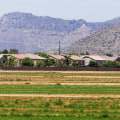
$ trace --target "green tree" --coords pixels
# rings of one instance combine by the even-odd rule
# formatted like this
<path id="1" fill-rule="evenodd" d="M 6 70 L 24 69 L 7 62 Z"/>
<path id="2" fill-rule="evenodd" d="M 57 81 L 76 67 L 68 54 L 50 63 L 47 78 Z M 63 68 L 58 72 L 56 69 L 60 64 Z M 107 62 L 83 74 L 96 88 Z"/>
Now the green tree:
<path id="1" fill-rule="evenodd" d="M 73 61 L 72 66 L 76 67 L 79 66 L 80 66 L 80 62 L 78 61 Z"/>
<path id="2" fill-rule="evenodd" d="M 80 55 L 85 55 L 85 53 L 81 52 Z"/>
<path id="3" fill-rule="evenodd" d="M 116 61 L 108 61 L 104 63 L 103 62 L 102 67 L 120 67 L 120 63 Z"/>
<path id="4" fill-rule="evenodd" d="M 86 55 L 89 55 L 89 53 L 90 52 L 86 51 Z"/>
<path id="5" fill-rule="evenodd" d="M 65 59 L 63 63 L 64 65 L 69 66 L 71 62 L 69 56 L 65 56 L 64 55 Z"/>
<path id="6" fill-rule="evenodd" d="M 91 60 L 88 65 L 90 67 L 98 67 L 98 63 L 95 61 L 93 61 Z"/>
<path id="7" fill-rule="evenodd" d="M 106 53 L 107 56 L 112 57 L 114 55 L 111 53 Z"/>
<path id="8" fill-rule="evenodd" d="M 7 49 L 5 49 L 1 52 L 4 54 L 8 54 L 9 53 Z"/>
<path id="9" fill-rule="evenodd" d="M 39 67 L 44 67 L 44 65 L 45 65 L 43 61 L 37 61 L 36 66 Z"/>
<path id="10" fill-rule="evenodd" d="M 31 58 L 27 57 L 23 59 L 22 62 L 22 66 L 34 66 L 34 62 Z"/>
<path id="11" fill-rule="evenodd" d="M 46 55 L 48 54 L 41 52 L 37 52 L 34 54 L 37 54 L 41 56 L 42 57 L 48 58 L 50 57 Z"/>
<path id="12" fill-rule="evenodd" d="M 61 61 L 57 61 L 55 64 L 56 67 L 62 67 L 63 65 L 63 63 Z"/>
<path id="13" fill-rule="evenodd" d="M 54 59 L 50 59 L 49 56 L 45 61 L 45 66 L 55 66 L 55 60 Z"/>
<path id="14" fill-rule="evenodd" d="M 16 49 L 10 49 L 10 52 L 8 53 L 13 54 L 18 54 L 18 50 Z"/>
<path id="15" fill-rule="evenodd" d="M 6 64 L 7 66 L 11 66 L 12 67 L 17 65 L 17 62 L 15 57 L 11 57 L 7 58 L 7 63 Z"/>

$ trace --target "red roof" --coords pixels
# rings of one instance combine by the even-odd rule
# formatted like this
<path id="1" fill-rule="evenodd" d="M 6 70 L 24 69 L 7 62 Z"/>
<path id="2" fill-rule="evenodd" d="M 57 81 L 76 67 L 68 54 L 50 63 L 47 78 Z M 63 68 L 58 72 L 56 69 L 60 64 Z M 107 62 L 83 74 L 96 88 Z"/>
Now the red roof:
<path id="1" fill-rule="evenodd" d="M 27 57 L 23 54 L 9 54 L 9 55 L 18 59 L 23 59 Z"/>
<path id="2" fill-rule="evenodd" d="M 48 56 L 49 56 L 55 59 L 60 60 L 65 60 L 65 57 L 61 55 L 48 54 Z"/>

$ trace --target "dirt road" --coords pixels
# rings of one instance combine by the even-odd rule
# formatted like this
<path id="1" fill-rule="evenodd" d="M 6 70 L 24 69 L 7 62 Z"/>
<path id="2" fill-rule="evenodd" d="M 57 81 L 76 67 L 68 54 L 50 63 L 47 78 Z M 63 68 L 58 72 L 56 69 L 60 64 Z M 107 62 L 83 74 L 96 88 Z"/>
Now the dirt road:
<path id="1" fill-rule="evenodd" d="M 55 94 L 51 95 L 45 94 L 0 94 L 0 97 L 43 97 L 54 98 L 58 98 L 56 97 L 60 98 L 58 97 L 63 98 L 92 98 L 90 97 L 94 98 L 98 98 L 102 97 L 106 98 L 110 97 L 111 98 L 120 98 L 120 94 L 115 94 L 117 95 L 113 94 Z"/>

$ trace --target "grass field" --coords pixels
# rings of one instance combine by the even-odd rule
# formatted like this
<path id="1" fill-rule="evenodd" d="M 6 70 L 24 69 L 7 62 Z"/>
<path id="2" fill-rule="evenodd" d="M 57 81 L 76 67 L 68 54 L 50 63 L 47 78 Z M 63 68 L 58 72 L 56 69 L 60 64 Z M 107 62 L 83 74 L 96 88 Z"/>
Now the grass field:
<path id="1" fill-rule="evenodd" d="M 7 97 L 1 96 L 0 99 L 0 120 L 62 120 L 60 119 L 69 120 L 119 120 L 120 118 L 120 98 L 118 97 L 102 97 L 102 95 L 120 95 L 120 72 L 74 72 L 63 72 L 65 71 L 57 72 L 19 72 L 21 71 L 15 72 L 11 71 L 5 72 L 7 71 L 1 71 L 0 74 L 0 94 L 9 94 L 7 95 L 13 94 L 13 97 Z M 23 97 L 19 96 L 19 97 L 14 96 L 14 94 L 18 95 L 22 94 L 37 95 L 43 94 L 44 95 L 64 95 L 65 97 L 29 97 L 25 96 Z M 74 97 L 74 94 L 75 95 L 79 95 L 82 94 L 91 95 L 95 95 L 99 94 L 99 97 Z M 96 83 L 110 83 L 114 85 L 92 85 L 92 84 Z M 91 85 L 75 85 L 71 85 L 74 83 L 91 83 Z M 69 95 L 73 95 L 73 97 L 68 98 L 65 96 Z M 68 83 L 68 85 L 64 85 L 61 83 Z M 53 86 L 49 84 L 54 83 Z M 116 85 L 113 84 L 116 83 Z"/>
<path id="2" fill-rule="evenodd" d="M 98 99 L 92 98 L 50 98 L 22 97 L 16 97 L 18 98 L 12 97 L 4 97 L 0 98 L 0 115 L 2 119 L 2 120 L 7 119 L 12 120 L 10 119 L 17 120 L 21 119 L 24 120 L 30 118 L 30 120 L 34 119 L 39 120 L 45 119 L 52 120 L 59 120 L 63 119 L 68 120 L 77 120 L 81 119 L 86 120 L 91 119 L 89 120 L 96 119 L 107 119 L 116 120 L 120 119 L 120 98 L 96 98 Z"/>
<path id="3" fill-rule="evenodd" d="M 67 72 L 69 73 L 64 72 L 66 73 L 58 72 L 0 72 L 0 82 L 6 82 L 4 81 L 9 82 L 22 82 L 22 84 L 29 83 L 39 84 L 50 83 L 120 83 L 120 72 L 105 72 L 107 73 L 103 72 L 103 73 L 100 72 L 96 73 L 98 72 L 88 73 L 89 72 L 81 73 L 74 73 L 76 72 L 71 73 Z"/>
<path id="4" fill-rule="evenodd" d="M 0 94 L 120 94 L 120 86 L 113 86 L 115 85 L 109 86 L 99 86 L 101 85 L 95 86 L 96 85 L 92 86 L 87 85 L 85 86 L 86 85 L 81 86 L 77 85 L 72 86 L 70 85 L 61 85 L 57 84 L 59 85 L 0 85 Z"/>

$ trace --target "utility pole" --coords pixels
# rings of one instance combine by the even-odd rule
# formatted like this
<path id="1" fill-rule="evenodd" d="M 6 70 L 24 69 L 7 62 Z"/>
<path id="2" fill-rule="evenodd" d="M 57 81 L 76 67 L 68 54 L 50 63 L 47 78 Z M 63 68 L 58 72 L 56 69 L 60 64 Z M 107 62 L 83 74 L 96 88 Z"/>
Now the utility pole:
<path id="1" fill-rule="evenodd" d="M 59 43 L 59 56 L 61 54 L 60 51 L 60 40 Z"/>

